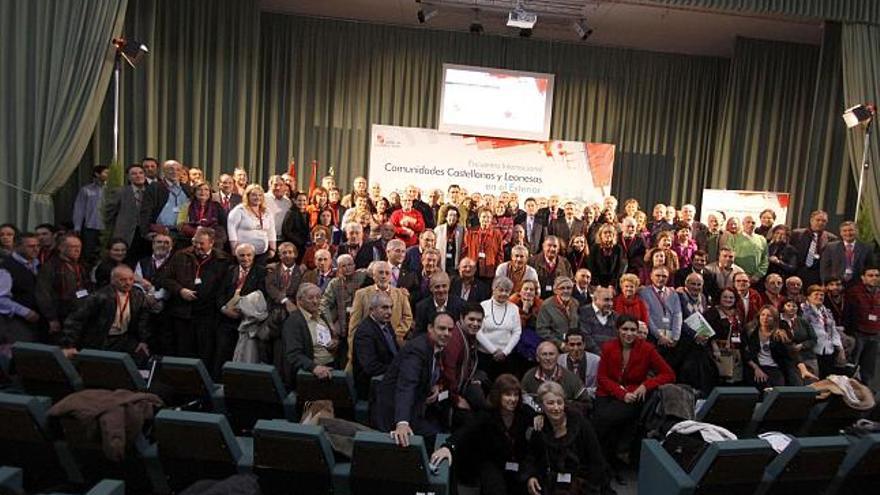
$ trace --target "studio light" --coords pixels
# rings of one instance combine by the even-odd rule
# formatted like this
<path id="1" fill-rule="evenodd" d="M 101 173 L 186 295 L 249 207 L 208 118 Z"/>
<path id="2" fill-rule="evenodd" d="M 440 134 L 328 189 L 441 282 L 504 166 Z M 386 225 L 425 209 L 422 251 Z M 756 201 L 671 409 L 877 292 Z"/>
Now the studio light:
<path id="1" fill-rule="evenodd" d="M 860 104 L 847 109 L 842 116 L 848 128 L 850 128 L 869 122 L 875 114 L 876 110 L 873 105 L 867 104 Z"/>
<path id="2" fill-rule="evenodd" d="M 148 48 L 143 42 L 132 40 L 128 40 L 124 38 L 113 38 L 112 43 L 117 50 L 117 54 L 129 64 L 133 68 L 142 59 L 144 55 L 150 53 Z"/>
<path id="3" fill-rule="evenodd" d="M 860 104 L 847 109 L 842 116 L 848 128 L 854 128 L 859 126 L 863 126 L 865 130 L 861 172 L 859 175 L 854 222 L 858 222 L 859 217 L 865 177 L 870 166 L 869 157 L 870 157 L 869 150 L 872 135 L 873 119 L 875 117 L 877 109 L 874 104 Z"/>
<path id="4" fill-rule="evenodd" d="M 573 24 L 573 28 L 581 41 L 585 41 L 593 34 L 593 29 L 589 27 L 585 20 L 582 19 L 577 21 Z"/>
<path id="5" fill-rule="evenodd" d="M 518 28 L 522 30 L 531 30 L 537 21 L 537 14 L 528 12 L 525 11 L 520 0 L 514 10 L 510 11 L 507 23 L 508 27 Z"/>
<path id="6" fill-rule="evenodd" d="M 417 17 L 420 24 L 423 24 L 438 14 L 438 9 L 434 8 L 428 8 L 426 9 L 420 9 L 417 13 Z"/>
<path id="7" fill-rule="evenodd" d="M 479 19 L 479 9 L 474 9 L 474 18 L 469 28 L 470 33 L 475 34 L 481 34 L 484 32 L 484 28 Z"/>

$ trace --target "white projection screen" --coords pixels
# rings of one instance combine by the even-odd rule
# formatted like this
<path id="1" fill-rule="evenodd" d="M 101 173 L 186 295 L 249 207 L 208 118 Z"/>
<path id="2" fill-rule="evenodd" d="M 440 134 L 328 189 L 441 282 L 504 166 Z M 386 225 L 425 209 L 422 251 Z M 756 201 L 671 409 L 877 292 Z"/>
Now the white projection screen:
<path id="1" fill-rule="evenodd" d="M 449 64 L 444 64 L 440 114 L 438 129 L 443 132 L 472 135 L 536 141 L 549 141 L 553 97 L 554 75 L 548 74 Z"/>

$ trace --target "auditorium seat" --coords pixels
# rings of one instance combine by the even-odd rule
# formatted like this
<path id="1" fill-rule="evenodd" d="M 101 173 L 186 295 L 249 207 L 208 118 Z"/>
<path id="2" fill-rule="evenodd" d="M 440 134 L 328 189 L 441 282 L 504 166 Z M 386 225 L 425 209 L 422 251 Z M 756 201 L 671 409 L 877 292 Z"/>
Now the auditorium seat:
<path id="1" fill-rule="evenodd" d="M 126 495 L 128 487 L 124 481 L 112 479 L 105 479 L 100 481 L 99 481 L 88 491 L 82 495 Z M 72 495 L 72 494 L 56 492 L 47 495 Z M 129 491 L 130 495 L 133 492 Z"/>
<path id="2" fill-rule="evenodd" d="M 814 388 L 798 386 L 779 386 L 771 389 L 765 395 L 762 402 L 756 407 L 752 420 L 744 436 L 751 437 L 767 431 L 776 431 L 792 435 L 796 435 L 800 431 L 815 403 L 817 393 Z"/>
<path id="3" fill-rule="evenodd" d="M 92 388 L 112 390 L 121 389 L 136 391 L 146 391 L 146 383 L 140 374 L 131 356 L 127 353 L 97 350 L 93 349 L 84 349 L 77 354 L 73 361 L 83 381 L 84 388 Z"/>
<path id="4" fill-rule="evenodd" d="M 689 473 L 685 472 L 657 440 L 645 439 L 642 445 L 638 477 L 639 495 L 711 494 L 740 495 L 753 494 L 758 488 L 762 480 L 765 466 L 775 457 L 776 453 L 766 441 L 758 439 L 733 440 L 713 443 L 706 448 Z"/>
<path id="5" fill-rule="evenodd" d="M 154 423 L 153 435 L 157 443 L 158 455 L 165 478 L 172 491 L 178 492 L 197 481 L 205 479 L 223 479 L 236 474 L 250 472 L 252 464 L 252 442 L 250 438 L 236 437 L 224 416 L 218 414 L 170 410 L 166 409 L 159 412 Z"/>
<path id="6" fill-rule="evenodd" d="M 410 446 L 406 448 L 399 447 L 386 432 L 357 432 L 355 438 L 351 465 L 350 486 L 352 495 L 371 495 L 379 493 L 386 495 L 411 495 L 415 493 L 434 493 L 438 495 L 446 495 L 449 491 L 449 467 L 447 462 L 441 463 L 436 473 L 431 472 L 424 439 L 419 436 L 410 436 Z"/>
<path id="7" fill-rule="evenodd" d="M 0 469 L 0 495 L 24 495 L 23 480 L 23 473 L 21 468 L 9 466 L 2 466 Z"/>
<path id="8" fill-rule="evenodd" d="M 826 400 L 817 402 L 810 412 L 798 436 L 829 436 L 838 434 L 844 429 L 867 415 L 869 411 L 859 411 L 848 406 L 840 396 L 832 395 Z"/>
<path id="9" fill-rule="evenodd" d="M 853 444 L 841 464 L 837 474 L 828 491 L 828 495 L 835 494 L 848 495 L 874 492 L 880 485 L 880 434 L 871 434 L 852 439 Z"/>
<path id="10" fill-rule="evenodd" d="M 839 435 L 826 437 L 809 437 L 793 438 L 791 442 L 766 468 L 763 481 L 757 495 L 803 495 L 809 493 L 823 493 L 834 478 L 851 445 L 847 437 Z"/>
<path id="11" fill-rule="evenodd" d="M 253 429 L 254 472 L 258 477 L 262 492 L 267 495 L 281 495 L 291 493 L 290 487 L 296 487 L 296 493 L 304 495 L 320 495 L 343 492 L 347 480 L 351 464 L 345 463 L 337 464 L 329 441 L 322 427 L 298 424 L 276 420 L 259 420 Z"/>
<path id="12" fill-rule="evenodd" d="M 13 364 L 13 372 L 17 377 L 22 388 L 26 393 L 37 396 L 47 396 L 54 402 L 73 392 L 83 389 L 83 381 L 71 362 L 65 357 L 60 348 L 44 344 L 17 342 L 12 346 Z"/>
<path id="13" fill-rule="evenodd" d="M 193 358 L 169 357 L 163 357 L 156 367 L 155 374 L 151 380 L 150 391 L 161 397 L 167 406 L 205 412 L 224 413 L 222 388 L 214 383 L 201 360 Z"/>
<path id="14" fill-rule="evenodd" d="M 223 392 L 226 414 L 236 434 L 250 431 L 259 419 L 286 419 L 290 421 L 296 421 L 295 397 L 293 393 L 287 394 L 279 374 L 273 365 L 226 362 L 222 369 Z"/>
<path id="15" fill-rule="evenodd" d="M 81 482 L 82 478 L 65 443 L 56 438 L 50 427 L 47 412 L 51 405 L 50 400 L 45 397 L 0 393 L 0 465 L 19 467 L 24 470 L 24 487 L 29 492 L 35 492 L 65 482 Z"/>
<path id="16" fill-rule="evenodd" d="M 696 420 L 702 422 L 709 423 L 726 428 L 735 434 L 741 435 L 749 424 L 753 416 L 755 407 L 759 397 L 759 391 L 753 387 L 715 387 L 701 407 L 696 413 Z"/>
<path id="17" fill-rule="evenodd" d="M 332 371 L 332 376 L 330 380 L 320 380 L 313 373 L 301 370 L 297 374 L 296 378 L 297 382 L 295 397 L 298 411 L 302 410 L 306 402 L 318 400 L 329 400 L 333 402 L 336 417 L 351 419 L 365 424 L 369 421 L 368 401 L 357 401 L 352 376 L 347 373 L 337 370 Z"/>

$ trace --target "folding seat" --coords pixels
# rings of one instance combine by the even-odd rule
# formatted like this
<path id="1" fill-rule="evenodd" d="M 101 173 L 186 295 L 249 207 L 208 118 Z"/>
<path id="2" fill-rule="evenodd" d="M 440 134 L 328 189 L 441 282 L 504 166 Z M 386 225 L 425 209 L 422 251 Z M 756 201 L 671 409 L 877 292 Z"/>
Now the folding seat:
<path id="1" fill-rule="evenodd" d="M 860 493 L 876 493 L 880 484 L 880 434 L 870 434 L 863 437 L 853 439 L 853 443 L 843 460 L 837 473 L 827 492 L 828 495 L 837 494 L 848 495 Z"/>
<path id="2" fill-rule="evenodd" d="M 780 453 L 766 468 L 763 481 L 757 495 L 802 495 L 808 493 L 823 493 L 834 478 L 851 444 L 845 436 L 831 436 L 829 437 L 808 437 L 794 438 L 785 450 Z"/>
<path id="3" fill-rule="evenodd" d="M 236 474 L 250 472 L 252 464 L 252 439 L 236 437 L 224 416 L 218 414 L 170 410 L 166 409 L 159 412 L 154 422 L 153 435 L 157 443 L 158 455 L 167 484 L 173 492 L 179 492 L 197 481 L 205 479 L 221 480 Z"/>
<path id="4" fill-rule="evenodd" d="M 136 391 L 146 391 L 146 383 L 130 355 L 125 353 L 90 349 L 82 349 L 74 359 L 74 363 L 83 381 L 84 388 L 92 388 L 112 390 L 121 389 Z"/>
<path id="5" fill-rule="evenodd" d="M 696 413 L 696 420 L 702 422 L 709 423 L 726 428 L 735 434 L 741 435 L 747 427 L 753 415 L 756 404 L 759 398 L 759 391 L 752 387 L 715 387 L 700 408 Z"/>
<path id="6" fill-rule="evenodd" d="M 23 473 L 20 468 L 7 466 L 2 466 L 0 469 L 0 495 L 24 495 L 23 480 Z"/>
<path id="7" fill-rule="evenodd" d="M 336 463 L 331 447 L 322 427 L 298 424 L 277 420 L 259 420 L 253 430 L 254 472 L 258 477 L 262 492 L 267 495 L 281 495 L 291 493 L 291 487 L 296 487 L 296 493 L 306 495 L 320 495 L 344 492 L 350 468 L 349 463 Z"/>
<path id="8" fill-rule="evenodd" d="M 449 467 L 447 463 L 441 463 L 436 472 L 432 472 L 423 438 L 419 436 L 410 437 L 410 446 L 406 448 L 399 447 L 386 432 L 358 432 L 355 437 L 351 463 L 350 486 L 352 495 L 372 495 L 380 493 L 384 495 L 411 495 L 415 493 L 434 493 L 438 495 L 446 495 L 449 491 Z"/>
<path id="9" fill-rule="evenodd" d="M 788 386 L 782 386 L 771 389 L 765 396 L 763 400 L 756 408 L 750 424 L 745 435 L 751 437 L 766 431 L 776 431 L 788 434 L 795 435 L 800 431 L 808 417 L 815 403 L 817 393 L 815 389 L 810 387 Z"/>
<path id="10" fill-rule="evenodd" d="M 696 462 L 690 473 L 686 472 L 655 439 L 643 440 L 638 478 L 639 495 L 668 495 L 701 494 L 750 495 L 754 493 L 762 482 L 764 469 L 776 455 L 768 442 L 760 439 L 729 440 L 710 444 Z"/>
<path id="11" fill-rule="evenodd" d="M 829 436 L 839 434 L 844 429 L 867 415 L 869 411 L 862 411 L 851 408 L 838 396 L 832 395 L 827 399 L 816 403 L 810 411 L 806 420 L 798 436 Z"/>
<path id="12" fill-rule="evenodd" d="M 356 400 L 353 378 L 350 374 L 334 369 L 330 380 L 320 380 L 312 373 L 300 370 L 296 376 L 297 384 L 295 394 L 296 405 L 300 411 L 306 402 L 317 400 L 329 400 L 333 402 L 336 416 L 354 420 L 364 423 L 368 423 L 368 402 Z"/>
<path id="13" fill-rule="evenodd" d="M 293 393 L 287 394 L 280 376 L 273 365 L 226 362 L 222 369 L 222 376 L 224 399 L 226 414 L 236 434 L 250 431 L 259 419 L 286 419 L 290 421 L 296 421 L 295 398 Z"/>
<path id="14" fill-rule="evenodd" d="M 50 427 L 47 413 L 52 402 L 46 397 L 0 393 L 0 465 L 18 467 L 24 471 L 24 487 L 29 493 L 68 482 L 81 482 L 82 478 L 65 443 L 56 438 Z"/>
<path id="15" fill-rule="evenodd" d="M 55 402 L 67 395 L 83 388 L 83 382 L 73 365 L 64 355 L 59 347 L 36 343 L 16 342 L 12 348 L 13 361 L 12 369 L 24 391 L 31 395 L 48 397 Z"/>
<path id="16" fill-rule="evenodd" d="M 125 481 L 106 479 L 98 482 L 87 492 L 83 495 L 126 495 L 127 487 Z M 56 492 L 48 495 L 68 495 L 70 494 Z"/>
<path id="17" fill-rule="evenodd" d="M 169 357 L 163 357 L 157 365 L 150 383 L 150 392 L 154 393 L 162 398 L 167 406 L 197 411 L 223 413 L 224 409 L 222 388 L 214 383 L 201 360 L 193 358 Z"/>

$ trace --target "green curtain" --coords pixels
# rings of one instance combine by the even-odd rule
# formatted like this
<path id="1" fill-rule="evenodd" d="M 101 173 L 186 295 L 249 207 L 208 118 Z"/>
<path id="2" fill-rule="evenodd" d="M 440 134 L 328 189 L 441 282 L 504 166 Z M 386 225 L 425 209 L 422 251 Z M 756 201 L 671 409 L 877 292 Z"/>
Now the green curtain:
<path id="1" fill-rule="evenodd" d="M 777 16 L 810 18 L 834 21 L 865 22 L 880 24 L 880 3 L 876 0 L 644 0 L 642 2 L 675 7 L 734 12 L 747 12 L 759 14 L 768 14 Z"/>
<path id="2" fill-rule="evenodd" d="M 847 108 L 860 103 L 880 103 L 880 26 L 861 24 L 845 24 L 842 29 L 842 66 L 844 103 L 840 109 Z M 880 137 L 880 131 L 875 122 L 873 126 L 868 159 L 870 166 L 865 175 L 862 202 L 862 214 L 869 220 L 876 240 L 880 243 Z M 853 175 L 857 181 L 862 171 L 862 160 L 865 144 L 863 128 L 853 128 L 846 132 L 848 156 Z"/>
<path id="3" fill-rule="evenodd" d="M 612 143 L 618 146 L 614 193 L 647 201 L 685 201 L 698 198 L 711 155 L 715 113 L 728 64 L 724 59 L 665 54 L 454 33 L 266 14 L 262 18 L 263 137 L 264 165 L 280 171 L 292 157 L 301 164 L 317 158 L 322 174 L 331 166 L 337 171 L 337 181 L 347 188 L 354 176 L 367 173 L 370 123 L 436 128 L 443 62 L 556 73 L 551 138 Z M 306 185 L 307 177 L 300 176 L 300 185 Z"/>
<path id="4" fill-rule="evenodd" d="M 0 192 L 0 219 L 29 227 L 53 219 L 52 194 L 62 186 L 77 166 L 96 123 L 112 72 L 113 54 L 110 39 L 120 34 L 128 0 L 13 0 L 0 2 L 0 94 Z"/>
<path id="5" fill-rule="evenodd" d="M 834 135 L 841 136 L 828 126 L 836 124 L 828 105 L 838 104 L 839 98 L 822 76 L 827 67 L 820 68 L 820 51 L 811 46 L 738 38 L 728 80 L 727 97 L 720 116 L 721 122 L 717 141 L 717 152 L 709 181 L 715 188 L 780 191 L 792 193 L 788 222 L 794 226 L 805 223 L 811 209 L 821 208 L 827 210 L 835 224 L 846 212 L 846 202 L 848 174 L 841 174 L 843 160 L 842 146 L 833 147 Z"/>

